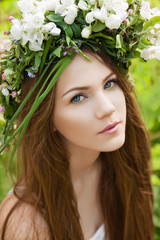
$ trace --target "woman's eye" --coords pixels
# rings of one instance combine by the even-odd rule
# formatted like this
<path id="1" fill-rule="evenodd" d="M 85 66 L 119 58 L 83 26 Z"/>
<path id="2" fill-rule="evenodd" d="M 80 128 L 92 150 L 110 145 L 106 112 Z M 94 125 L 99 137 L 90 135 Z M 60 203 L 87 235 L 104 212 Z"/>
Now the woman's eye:
<path id="1" fill-rule="evenodd" d="M 71 102 L 77 103 L 75 102 L 81 102 L 84 98 L 85 96 L 82 94 L 78 94 L 80 95 L 77 95 L 71 99 Z"/>
<path id="2" fill-rule="evenodd" d="M 108 81 L 105 85 L 105 88 L 110 88 L 114 86 L 116 82 L 116 80 L 112 80 Z"/>

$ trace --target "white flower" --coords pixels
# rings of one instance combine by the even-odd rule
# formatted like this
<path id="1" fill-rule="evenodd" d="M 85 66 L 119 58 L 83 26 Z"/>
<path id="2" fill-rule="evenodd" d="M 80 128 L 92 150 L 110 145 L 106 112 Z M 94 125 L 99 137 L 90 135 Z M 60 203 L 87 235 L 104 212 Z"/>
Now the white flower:
<path id="1" fill-rule="evenodd" d="M 65 6 L 69 6 L 75 3 L 75 1 L 73 0 L 61 0 L 61 3 Z"/>
<path id="2" fill-rule="evenodd" d="M 9 92 L 7 88 L 3 88 L 1 91 L 4 96 L 8 96 L 9 94 Z"/>
<path id="3" fill-rule="evenodd" d="M 38 42 L 34 41 L 36 42 L 29 42 L 29 49 L 32 51 L 38 51 L 42 50 L 41 46 Z"/>
<path id="4" fill-rule="evenodd" d="M 128 6 L 127 0 L 113 0 L 111 4 L 112 11 L 113 10 L 114 10 L 116 14 L 120 12 L 125 12 L 123 11 L 127 10 Z"/>
<path id="5" fill-rule="evenodd" d="M 160 33 L 155 41 L 155 44 L 156 46 L 160 46 Z"/>
<path id="6" fill-rule="evenodd" d="M 150 6 L 150 2 L 142 1 L 140 11 L 140 15 L 145 19 L 150 19 L 152 17 L 151 12 Z"/>
<path id="7" fill-rule="evenodd" d="M 50 31 L 50 35 L 51 34 L 54 36 L 59 36 L 61 32 L 61 29 L 60 29 L 56 27 L 54 28 Z"/>
<path id="8" fill-rule="evenodd" d="M 160 16 L 160 10 L 157 8 L 153 8 L 151 9 L 152 17 L 155 16 Z"/>
<path id="9" fill-rule="evenodd" d="M 155 39 L 156 41 L 155 37 L 151 36 L 153 35 L 148 35 L 147 38 L 151 43 L 155 45 Z"/>
<path id="10" fill-rule="evenodd" d="M 28 42 L 28 38 L 26 33 L 24 32 L 22 32 L 22 45 L 24 45 Z"/>
<path id="11" fill-rule="evenodd" d="M 41 31 L 37 31 L 37 32 L 33 30 L 31 31 L 29 31 L 26 37 L 28 41 L 32 42 L 32 43 L 36 41 L 41 45 L 42 44 L 44 35 L 43 34 Z"/>
<path id="12" fill-rule="evenodd" d="M 94 21 L 95 21 L 94 16 L 94 12 L 92 11 L 88 13 L 87 12 L 86 18 L 86 22 L 90 24 L 91 23 Z"/>
<path id="13" fill-rule="evenodd" d="M 4 40 L 3 41 L 3 46 L 4 50 L 5 50 L 9 51 L 11 47 L 12 43 L 10 39 L 6 39 Z"/>
<path id="14" fill-rule="evenodd" d="M 121 22 L 123 22 L 128 16 L 128 12 L 124 11 L 118 11 L 120 12 L 116 14 L 121 18 Z"/>
<path id="15" fill-rule="evenodd" d="M 153 27 L 156 29 L 160 30 L 160 24 L 157 24 Z"/>
<path id="16" fill-rule="evenodd" d="M 68 24 L 72 24 L 77 16 L 77 9 L 76 5 L 73 5 L 69 7 L 68 8 L 66 12 L 61 15 L 64 16 L 65 16 L 64 21 Z"/>
<path id="17" fill-rule="evenodd" d="M 55 36 L 56 36 L 60 35 L 61 31 L 61 29 L 57 28 L 56 24 L 52 22 L 50 22 L 46 24 L 43 26 L 43 32 L 47 32 Z"/>
<path id="18" fill-rule="evenodd" d="M 60 16 L 64 16 L 64 21 L 68 24 L 72 24 L 77 16 L 77 7 L 74 3 L 74 0 L 61 0 L 62 4 L 58 5 L 55 10 L 55 13 L 58 13 L 62 15 Z"/>
<path id="19" fill-rule="evenodd" d="M 160 60 L 160 46 L 152 46 L 147 48 L 146 48 L 141 51 L 141 57 L 145 59 L 146 60 L 152 59 L 156 58 L 156 59 Z"/>
<path id="20" fill-rule="evenodd" d="M 120 26 L 122 22 L 121 17 L 119 15 L 111 14 L 106 20 L 105 22 L 106 26 L 110 29 L 118 29 Z"/>
<path id="21" fill-rule="evenodd" d="M 48 9 L 47 8 L 46 2 L 47 1 L 43 0 L 40 2 L 41 1 L 36 1 L 36 6 L 37 7 L 33 8 L 32 13 L 35 13 L 39 11 L 43 13 L 44 15 L 45 13 Z"/>
<path id="22" fill-rule="evenodd" d="M 32 12 L 32 10 L 34 7 L 34 0 L 22 0 L 18 1 L 17 5 L 18 5 L 22 13 L 25 13 Z"/>
<path id="23" fill-rule="evenodd" d="M 47 10 L 51 11 L 55 11 L 56 8 L 59 4 L 60 6 L 60 1 L 58 0 L 45 0 L 44 2 L 46 6 Z"/>
<path id="24" fill-rule="evenodd" d="M 44 20 L 45 18 L 43 13 L 39 11 L 37 13 L 33 14 L 29 13 L 24 15 L 23 21 L 24 23 L 24 30 L 27 31 L 32 29 L 41 28 L 44 22 Z"/>
<path id="25" fill-rule="evenodd" d="M 112 0 L 104 0 L 104 4 L 106 8 L 108 11 L 112 10 Z"/>
<path id="26" fill-rule="evenodd" d="M 90 4 L 93 5 L 97 4 L 96 3 L 96 0 L 90 0 Z"/>
<path id="27" fill-rule="evenodd" d="M 105 21 L 107 18 L 107 11 L 105 6 L 101 6 L 103 7 L 101 9 L 97 9 L 92 13 L 94 13 L 94 17 L 102 22 L 106 22 Z"/>
<path id="28" fill-rule="evenodd" d="M 89 8 L 89 7 L 86 2 L 87 1 L 81 0 L 80 0 L 78 4 L 78 7 L 83 10 L 88 10 Z"/>
<path id="29" fill-rule="evenodd" d="M 42 27 L 42 26 L 44 22 L 44 20 L 45 18 L 43 13 L 39 11 L 40 12 L 35 13 L 37 14 L 32 15 L 32 17 L 31 21 L 33 21 L 34 28 L 38 28 Z"/>
<path id="30" fill-rule="evenodd" d="M 50 22 L 44 25 L 43 26 L 43 31 L 45 32 L 49 32 L 53 29 L 51 28 L 54 28 L 56 27 L 56 24 L 52 22 Z"/>
<path id="31" fill-rule="evenodd" d="M 81 34 L 83 38 L 88 38 L 90 36 L 91 32 L 91 31 L 90 27 L 86 27 L 82 30 Z"/>
<path id="32" fill-rule="evenodd" d="M 22 29 L 21 22 L 19 20 L 15 19 L 12 21 L 13 24 L 11 28 L 10 32 L 13 38 L 13 39 L 18 40 L 20 40 L 22 35 Z"/>

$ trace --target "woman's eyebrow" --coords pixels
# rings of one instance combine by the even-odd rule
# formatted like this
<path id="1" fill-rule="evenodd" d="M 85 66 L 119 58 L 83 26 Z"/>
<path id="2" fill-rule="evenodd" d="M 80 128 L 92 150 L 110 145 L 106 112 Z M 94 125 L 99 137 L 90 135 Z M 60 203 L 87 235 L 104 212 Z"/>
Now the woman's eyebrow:
<path id="1" fill-rule="evenodd" d="M 83 86 L 79 87 L 76 87 L 72 88 L 62 95 L 62 97 L 66 95 L 68 93 L 72 91 L 79 90 L 87 90 L 91 87 L 89 86 Z M 113 75 L 115 75 L 114 71 L 113 73 L 112 71 L 108 76 L 103 79 L 103 83 L 107 80 Z"/>

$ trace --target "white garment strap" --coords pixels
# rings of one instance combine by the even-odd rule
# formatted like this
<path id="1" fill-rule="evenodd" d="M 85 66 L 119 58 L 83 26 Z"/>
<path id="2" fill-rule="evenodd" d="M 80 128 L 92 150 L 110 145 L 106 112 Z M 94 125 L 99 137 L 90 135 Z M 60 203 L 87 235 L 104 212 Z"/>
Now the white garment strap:
<path id="1" fill-rule="evenodd" d="M 89 239 L 90 240 L 105 240 L 105 228 L 104 224 L 100 226 L 94 235 L 94 236 Z"/>

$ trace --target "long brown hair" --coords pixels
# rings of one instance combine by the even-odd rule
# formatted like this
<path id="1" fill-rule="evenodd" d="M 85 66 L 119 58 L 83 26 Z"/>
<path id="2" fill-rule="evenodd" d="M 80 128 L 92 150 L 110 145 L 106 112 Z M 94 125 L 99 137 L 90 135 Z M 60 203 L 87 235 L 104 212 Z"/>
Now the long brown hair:
<path id="1" fill-rule="evenodd" d="M 134 92 L 133 87 L 127 78 L 102 48 L 98 54 L 107 67 L 117 74 L 120 86 L 124 93 L 126 101 L 127 112 L 126 129 L 126 139 L 124 144 L 120 149 L 113 152 L 105 152 L 101 153 L 101 157 L 103 168 L 99 188 L 100 200 L 105 222 L 105 230 L 108 235 L 110 240 L 153 240 L 153 225 L 152 218 L 153 196 L 150 178 L 151 177 L 150 158 L 150 146 L 147 132 L 139 114 L 139 111 L 135 102 L 136 97 Z M 57 240 L 82 240 L 84 239 L 80 223 L 80 217 L 77 206 L 77 200 L 73 188 L 67 151 L 63 145 L 58 132 L 54 130 L 53 122 L 54 100 L 56 85 L 55 85 L 31 118 L 29 125 L 22 140 L 18 155 L 21 156 L 19 166 L 21 166 L 19 179 L 16 184 L 14 190 L 15 195 L 21 200 L 28 202 L 35 207 L 36 211 L 40 211 L 47 223 L 50 230 L 52 239 Z M 40 85 L 35 91 L 29 101 L 21 112 L 18 120 L 20 124 L 28 112 L 39 90 Z M 35 83 L 38 77 L 37 75 L 35 79 L 26 78 L 23 83 L 22 90 L 22 100 Z M 18 194 L 18 187 L 22 185 L 26 186 L 21 194 Z M 92 54 L 94 53 L 88 47 L 84 47 L 83 50 Z M 7 220 L 3 230 L 3 237 L 5 230 Z"/>

